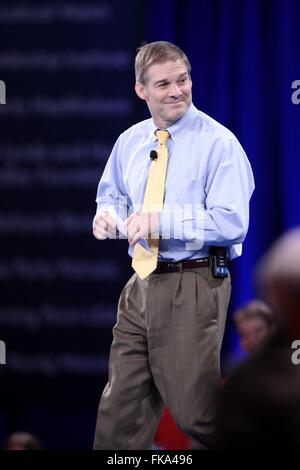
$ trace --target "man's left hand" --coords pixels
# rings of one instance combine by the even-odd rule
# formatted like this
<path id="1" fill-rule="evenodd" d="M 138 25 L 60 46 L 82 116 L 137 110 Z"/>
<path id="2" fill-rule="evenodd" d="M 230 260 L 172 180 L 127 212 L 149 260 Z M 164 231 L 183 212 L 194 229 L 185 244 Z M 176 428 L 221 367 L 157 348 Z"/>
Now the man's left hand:
<path id="1" fill-rule="evenodd" d="M 143 213 L 139 212 L 134 212 L 128 217 L 124 223 L 124 226 L 127 231 L 127 236 L 129 244 L 133 246 L 141 239 L 147 239 L 151 236 L 153 238 L 159 238 L 159 234 L 160 212 Z"/>

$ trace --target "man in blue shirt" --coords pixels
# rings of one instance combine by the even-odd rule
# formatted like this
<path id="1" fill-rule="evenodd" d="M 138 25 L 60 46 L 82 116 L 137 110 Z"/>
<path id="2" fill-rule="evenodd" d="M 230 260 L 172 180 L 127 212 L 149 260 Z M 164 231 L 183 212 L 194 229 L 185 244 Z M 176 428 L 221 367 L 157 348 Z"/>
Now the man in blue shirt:
<path id="1" fill-rule="evenodd" d="M 240 255 L 249 224 L 249 201 L 254 188 L 252 171 L 244 151 L 236 138 L 231 132 L 192 105 L 191 67 L 187 57 L 179 48 L 169 42 L 159 41 L 141 46 L 136 57 L 135 66 L 137 95 L 146 102 L 152 117 L 135 125 L 119 136 L 99 183 L 97 198 L 97 213 L 94 219 L 93 232 L 97 239 L 116 238 L 116 233 L 129 239 L 129 256 L 134 256 L 136 246 L 140 245 L 150 252 L 151 240 L 159 239 L 158 261 L 156 269 L 143 279 L 135 272 L 121 293 L 109 363 L 109 379 L 101 398 L 94 445 L 95 449 L 150 449 L 163 404 L 167 405 L 178 426 L 199 442 L 199 448 L 208 448 L 214 431 L 215 396 L 219 383 L 219 359 L 230 293 L 230 277 L 215 277 L 212 272 L 211 246 L 224 247 L 231 259 Z M 167 170 L 164 188 L 164 204 L 162 210 L 144 211 L 145 193 L 150 167 L 153 163 L 149 157 L 157 147 L 157 130 L 168 130 L 167 148 L 168 153 Z"/>

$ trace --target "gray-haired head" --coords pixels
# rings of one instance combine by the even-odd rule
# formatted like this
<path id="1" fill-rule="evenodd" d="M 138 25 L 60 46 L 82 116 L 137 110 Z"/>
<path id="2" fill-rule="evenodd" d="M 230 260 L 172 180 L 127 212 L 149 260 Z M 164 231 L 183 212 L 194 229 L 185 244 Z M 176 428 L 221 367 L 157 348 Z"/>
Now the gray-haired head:
<path id="1" fill-rule="evenodd" d="M 144 85 L 147 80 L 147 76 L 146 72 L 153 64 L 162 63 L 169 61 L 173 61 L 182 60 L 185 65 L 186 65 L 189 75 L 191 71 L 191 66 L 189 61 L 186 55 L 180 48 L 173 44 L 169 42 L 165 41 L 158 41 L 142 45 L 138 50 L 135 60 L 135 73 L 136 81 Z"/>
<path id="2" fill-rule="evenodd" d="M 274 243 L 258 265 L 256 278 L 258 286 L 261 291 L 263 296 L 269 304 L 284 328 L 291 331 L 294 329 L 294 334 L 300 331 L 300 228 L 296 228 L 287 232 Z"/>

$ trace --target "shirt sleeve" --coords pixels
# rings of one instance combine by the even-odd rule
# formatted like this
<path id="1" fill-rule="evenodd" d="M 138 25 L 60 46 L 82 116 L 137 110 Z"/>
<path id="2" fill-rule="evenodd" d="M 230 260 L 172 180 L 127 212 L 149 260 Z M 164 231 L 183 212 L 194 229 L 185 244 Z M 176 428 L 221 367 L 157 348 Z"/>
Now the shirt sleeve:
<path id="1" fill-rule="evenodd" d="M 122 171 L 122 153 L 123 155 L 122 134 L 116 142 L 113 148 L 102 175 L 98 186 L 96 199 L 97 207 L 97 212 L 108 211 L 117 222 L 119 231 L 123 232 L 122 223 L 127 217 L 129 204 L 127 193 L 124 186 Z"/>
<path id="2" fill-rule="evenodd" d="M 254 180 L 250 164 L 243 149 L 238 141 L 229 138 L 226 142 L 222 141 L 216 143 L 208 165 L 204 191 L 205 197 L 204 204 L 199 200 L 199 204 L 187 204 L 184 208 L 178 209 L 171 214 L 163 211 L 161 215 L 161 236 L 164 237 L 164 233 L 170 231 L 170 219 L 173 237 L 188 242 L 196 242 L 199 246 L 204 244 L 211 245 L 228 246 L 242 243 L 247 233 L 249 221 L 249 202 L 254 189 Z"/>

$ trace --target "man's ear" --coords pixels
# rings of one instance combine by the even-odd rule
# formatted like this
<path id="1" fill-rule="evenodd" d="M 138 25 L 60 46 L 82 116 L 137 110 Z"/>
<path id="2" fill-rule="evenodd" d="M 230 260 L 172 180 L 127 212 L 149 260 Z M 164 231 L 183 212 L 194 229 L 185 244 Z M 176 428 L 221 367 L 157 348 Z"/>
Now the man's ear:
<path id="1" fill-rule="evenodd" d="M 135 87 L 136 94 L 137 94 L 140 99 L 145 100 L 147 99 L 147 95 L 145 91 L 145 87 L 139 82 L 136 82 Z"/>

